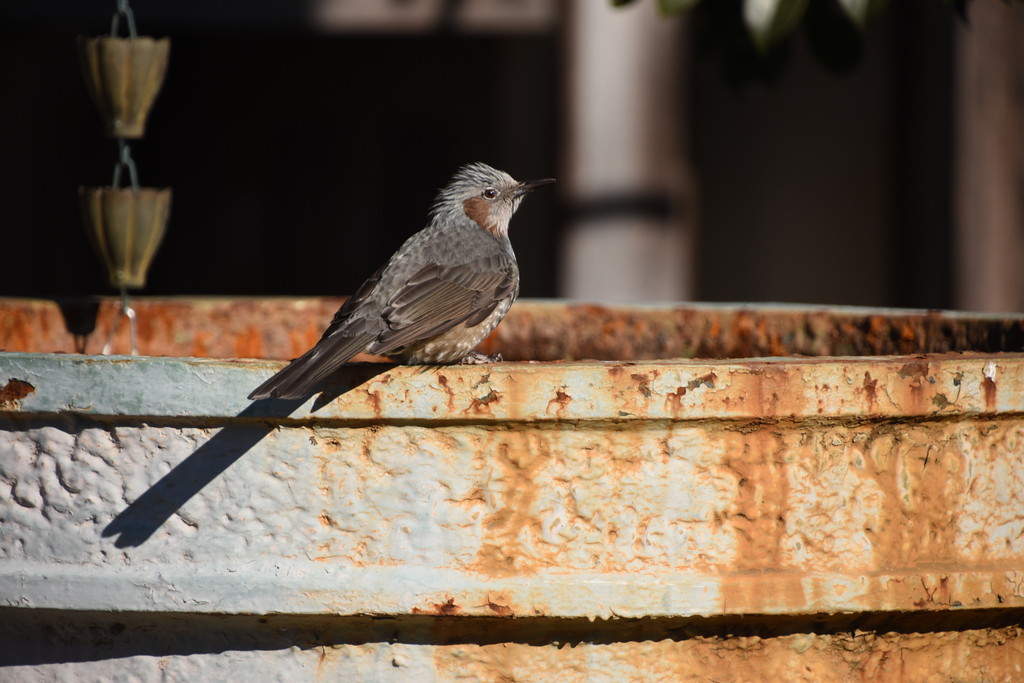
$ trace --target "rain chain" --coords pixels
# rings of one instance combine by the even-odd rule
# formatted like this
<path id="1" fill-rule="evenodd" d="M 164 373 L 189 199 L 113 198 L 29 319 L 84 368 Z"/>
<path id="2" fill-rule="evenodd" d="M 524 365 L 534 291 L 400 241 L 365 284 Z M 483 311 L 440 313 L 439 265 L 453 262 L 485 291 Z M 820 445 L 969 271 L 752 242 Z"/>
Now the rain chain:
<path id="1" fill-rule="evenodd" d="M 90 240 L 105 266 L 110 284 L 120 290 L 120 304 L 102 352 L 105 356 L 111 353 L 115 335 L 123 318 L 128 320 L 131 354 L 138 355 L 135 313 L 127 290 L 144 288 L 148 269 L 164 234 L 170 210 L 171 190 L 140 187 L 137 169 L 127 139 L 142 139 L 148 113 L 161 87 L 166 71 L 171 40 L 138 36 L 132 11 L 127 0 L 119 0 L 111 24 L 111 35 L 97 38 L 78 37 L 79 50 L 86 86 L 103 119 L 107 135 L 118 140 L 118 157 L 114 167 L 112 184 L 108 187 L 80 187 L 79 192 L 84 223 Z M 117 34 L 122 17 L 127 25 L 128 38 L 119 38 Z M 122 188 L 122 180 L 126 170 L 129 184 Z"/>

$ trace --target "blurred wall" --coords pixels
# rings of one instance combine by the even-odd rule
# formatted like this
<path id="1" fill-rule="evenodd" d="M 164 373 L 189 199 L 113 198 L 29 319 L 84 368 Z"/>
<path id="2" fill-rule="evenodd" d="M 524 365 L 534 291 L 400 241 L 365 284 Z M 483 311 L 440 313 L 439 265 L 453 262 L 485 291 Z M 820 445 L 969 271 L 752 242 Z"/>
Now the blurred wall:
<path id="1" fill-rule="evenodd" d="M 957 26 L 955 81 L 958 95 L 955 106 L 955 270 L 958 284 L 955 301 L 957 307 L 994 311 L 1024 311 L 1024 4 L 979 3 L 972 8 L 970 25 Z"/>
<path id="2" fill-rule="evenodd" d="M 879 35 L 857 72 L 837 78 L 812 61 L 800 42 L 786 73 L 776 86 L 749 86 L 742 92 L 733 91 L 714 65 L 702 64 L 697 71 L 699 97 L 695 97 L 695 153 L 702 193 L 699 263 L 700 290 L 706 299 L 741 301 L 754 297 L 759 300 L 882 305 L 891 303 L 891 267 L 896 183 L 893 94 L 888 85 L 893 69 L 889 42 Z"/>
<path id="3" fill-rule="evenodd" d="M 654 18 L 654 1 L 643 0 L 607 18 L 606 54 L 632 60 L 618 72 L 581 63 L 579 2 L 485 0 L 349 0 L 221 2 L 155 0 L 135 6 L 141 32 L 173 37 L 171 65 L 145 139 L 131 146 L 145 184 L 175 188 L 169 233 L 151 272 L 148 294 L 347 294 L 423 222 L 433 195 L 460 163 L 482 159 L 522 177 L 561 175 L 563 183 L 530 198 L 512 225 L 526 296 L 635 299 L 668 298 L 940 307 L 990 308 L 997 295 L 958 296 L 983 273 L 1004 294 L 1014 282 L 985 270 L 994 253 L 1013 272 L 1016 214 L 994 211 L 995 233 L 953 206 L 985 206 L 986 182 L 962 195 L 969 179 L 1002 158 L 1003 206 L 1020 200 L 1021 165 L 999 150 L 972 162 L 963 131 L 978 129 L 959 109 L 972 81 L 953 77 L 961 58 L 947 5 L 926 0 L 895 3 L 865 33 L 863 61 L 843 74 L 831 74 L 812 58 L 805 35 L 794 35 L 785 68 L 774 85 L 730 83 L 719 59 L 698 49 L 706 25 Z M 104 137 L 81 82 L 73 36 L 107 32 L 113 1 L 55 0 L 0 6 L 0 227 L 4 249 L 3 295 L 48 297 L 110 292 L 81 232 L 76 186 L 109 184 L 116 146 Z M 579 86 L 587 69 L 600 97 L 589 126 L 580 114 Z M 994 89 L 1019 117 L 1022 96 L 1010 86 L 1019 65 Z M 978 24 L 966 28 L 983 56 L 1006 63 Z M 1020 7 L 992 1 L 989 9 L 1018 16 L 1005 44 L 1021 45 Z M 626 160 L 614 140 L 646 140 L 644 150 Z M 965 243 L 990 245 L 969 259 L 974 271 L 962 264 Z M 629 52 L 613 31 L 631 32 Z"/>
<path id="4" fill-rule="evenodd" d="M 140 33 L 173 37 L 169 70 L 143 139 L 130 145 L 144 185 L 171 186 L 175 193 L 167 236 L 151 270 L 146 294 L 340 295 L 351 292 L 412 233 L 423 226 L 434 195 L 460 165 L 480 159 L 522 177 L 552 176 L 557 166 L 559 54 L 554 20 L 501 32 L 441 14 L 442 22 L 392 33 L 358 23 L 349 29 L 316 26 L 312 9 L 286 2 L 235 4 L 233 16 L 216 3 L 192 4 L 193 14 L 174 1 L 134 3 Z M 13 7 L 0 7 L 0 150 L 0 218 L 7 272 L 0 294 L 45 297 L 111 292 L 85 240 L 78 213 L 77 186 L 110 184 L 117 145 L 103 137 L 98 117 L 81 82 L 74 35 L 107 33 L 114 3 L 60 0 L 34 13 L 26 6 L 21 17 L 1 16 Z M 539 192 L 525 203 L 513 227 L 527 297 L 553 294 L 558 218 L 556 193 Z"/>
<path id="5" fill-rule="evenodd" d="M 950 307 L 953 282 L 950 263 L 951 33 L 953 14 L 942 4 L 916 1 L 893 4 L 864 34 L 861 62 L 845 71 L 831 72 L 814 58 L 806 36 L 800 31 L 794 36 L 782 74 L 774 84 L 730 84 L 719 61 L 698 60 L 694 76 L 693 115 L 694 162 L 699 174 L 701 210 L 698 257 L 698 290 L 703 299 L 736 301 L 755 300 L 930 307 Z"/>

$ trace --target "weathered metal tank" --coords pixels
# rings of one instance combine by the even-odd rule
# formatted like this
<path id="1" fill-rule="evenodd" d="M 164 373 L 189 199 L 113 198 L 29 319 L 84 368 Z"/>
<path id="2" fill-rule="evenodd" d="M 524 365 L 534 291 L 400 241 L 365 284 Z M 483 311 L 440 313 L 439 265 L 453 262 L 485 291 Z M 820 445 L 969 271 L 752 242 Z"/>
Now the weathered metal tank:
<path id="1" fill-rule="evenodd" d="M 407 367 L 370 363 L 346 367 L 322 396 L 305 401 L 246 401 L 245 395 L 281 363 L 316 340 L 338 300 L 142 300 L 137 301 L 141 357 L 80 355 L 98 348 L 117 309 L 115 301 L 0 301 L 0 623 L 5 679 L 139 677 L 364 680 L 619 680 L 1014 681 L 1024 672 L 1024 316 L 788 306 L 598 306 L 553 302 L 519 302 L 486 345 L 512 361 L 483 366 Z"/>

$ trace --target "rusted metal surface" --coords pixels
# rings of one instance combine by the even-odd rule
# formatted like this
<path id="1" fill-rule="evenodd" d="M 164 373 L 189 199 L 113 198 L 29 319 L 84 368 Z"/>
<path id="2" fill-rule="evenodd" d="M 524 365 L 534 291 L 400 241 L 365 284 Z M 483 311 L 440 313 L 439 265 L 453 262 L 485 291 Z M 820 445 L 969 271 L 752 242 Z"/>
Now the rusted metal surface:
<path id="1" fill-rule="evenodd" d="M 810 356 L 891 355 L 926 353 L 1024 351 L 1024 317 L 1009 315 L 990 315 L 927 311 L 769 305 L 703 305 L 609 306 L 526 300 L 515 304 L 505 320 L 482 346 L 486 353 L 501 351 L 507 360 L 633 360 L 667 358 L 732 358 L 803 355 Z M 132 298 L 139 317 L 139 346 L 143 355 L 196 357 L 289 359 L 300 355 L 315 343 L 345 298 L 312 298 L 306 299 Z M 58 300 L 0 299 L 0 349 L 10 351 L 99 353 L 117 311 L 117 299 L 100 297 Z M 128 350 L 127 330 L 115 339 L 115 348 Z"/>
<path id="2" fill-rule="evenodd" d="M 315 343 L 344 298 L 302 299 L 271 298 L 267 299 L 174 298 L 164 299 L 133 297 L 132 304 L 138 315 L 137 327 L 140 351 L 143 355 L 224 358 L 256 358 L 289 359 L 301 354 Z M 99 353 L 119 311 L 119 300 L 111 297 L 52 300 L 0 299 L 0 349 L 10 351 Z M 128 352 L 128 329 L 123 329 L 115 336 L 113 348 Z"/>
<path id="3" fill-rule="evenodd" d="M 706 306 L 697 305 L 613 306 L 533 302 L 512 307 L 508 326 L 501 326 L 494 344 L 514 360 L 596 359 L 615 360 L 671 358 L 733 358 L 804 355 L 810 356 L 891 355 L 969 351 L 983 352 L 1024 351 L 1024 319 L 1020 316 L 973 315 L 960 313 L 852 308 L 769 305 L 746 306 L 738 305 Z"/>
<path id="4" fill-rule="evenodd" d="M 631 680 L 1020 680 L 1024 657 L 1024 353 L 1014 349 L 1018 319 L 919 314 L 915 334 L 895 335 L 911 315 L 844 311 L 834 325 L 866 330 L 865 344 L 927 339 L 952 329 L 951 346 L 984 336 L 985 352 L 875 356 L 529 362 L 427 368 L 370 364 L 345 367 L 321 396 L 305 401 L 245 401 L 246 393 L 281 365 L 276 361 L 115 357 L 22 353 L 0 353 L 0 573 L 1 623 L 26 643 L 5 661 L 16 675 L 108 676 L 117 662 L 144 669 L 154 653 L 165 659 L 164 672 L 220 672 L 226 661 L 203 643 L 237 643 L 236 670 L 315 678 Z M 680 319 L 679 308 L 607 309 L 535 303 L 505 330 L 561 328 L 544 317 L 561 307 L 579 330 L 609 328 L 614 345 Z M 720 309 L 688 307 L 720 322 L 715 345 L 749 349 L 796 321 L 825 314 L 804 309 Z M 821 322 L 803 341 L 844 338 Z M 554 353 L 555 339 L 513 345 Z M 106 656 L 86 633 L 111 633 Z M 296 305 L 288 300 L 265 316 L 277 321 Z M 230 302 L 210 303 L 230 328 Z M 634 341 L 634 355 L 668 343 Z M 329 317 L 335 301 L 319 304 Z"/>

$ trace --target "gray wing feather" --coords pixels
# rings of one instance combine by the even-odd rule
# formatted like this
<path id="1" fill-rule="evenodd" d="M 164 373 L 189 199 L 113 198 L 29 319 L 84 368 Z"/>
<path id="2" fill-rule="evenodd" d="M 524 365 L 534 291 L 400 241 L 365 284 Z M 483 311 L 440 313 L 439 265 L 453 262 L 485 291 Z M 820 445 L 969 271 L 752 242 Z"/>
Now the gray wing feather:
<path id="1" fill-rule="evenodd" d="M 293 361 L 258 387 L 248 396 L 249 400 L 268 398 L 300 398 L 311 394 L 318 384 L 343 364 L 359 353 L 365 350 L 374 337 L 370 334 L 351 336 L 336 334 L 329 337 L 325 337 L 312 349 Z"/>
<path id="2" fill-rule="evenodd" d="M 479 262 L 452 267 L 427 266 L 408 281 L 407 285 L 390 298 L 382 313 L 386 327 L 370 350 L 375 353 L 387 354 L 410 344 L 437 336 L 461 324 L 474 325 L 485 319 L 500 302 L 513 294 L 518 278 L 514 264 L 507 264 L 500 270 L 481 269 Z"/>
<path id="3" fill-rule="evenodd" d="M 409 345 L 441 334 L 461 324 L 472 326 L 484 321 L 500 302 L 517 295 L 518 273 L 514 261 L 485 258 L 472 263 L 455 266 L 428 265 L 420 268 L 398 285 L 398 273 L 388 278 L 388 265 L 381 268 L 359 288 L 338 311 L 316 346 L 266 381 L 249 395 L 250 399 L 271 398 L 299 398 L 310 394 L 320 382 L 362 350 L 385 355 Z M 378 288 L 384 278 L 398 288 L 386 301 L 380 302 Z"/>

